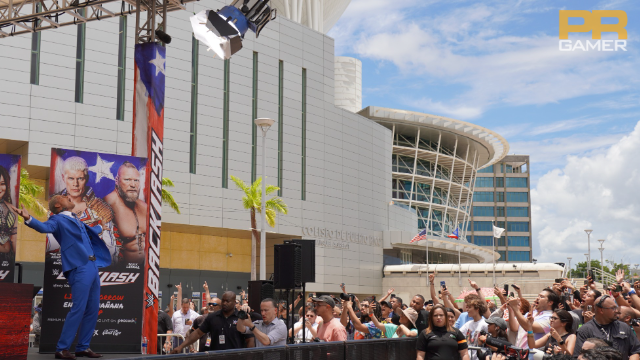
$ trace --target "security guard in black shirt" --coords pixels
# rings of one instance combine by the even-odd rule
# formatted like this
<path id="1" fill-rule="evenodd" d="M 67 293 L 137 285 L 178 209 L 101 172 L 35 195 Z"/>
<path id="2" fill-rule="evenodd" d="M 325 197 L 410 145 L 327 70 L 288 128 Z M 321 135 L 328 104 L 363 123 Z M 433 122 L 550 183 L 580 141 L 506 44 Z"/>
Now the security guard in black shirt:
<path id="1" fill-rule="evenodd" d="M 173 354 L 181 353 L 183 348 L 195 342 L 205 334 L 209 334 L 207 341 L 210 350 L 224 350 L 242 348 L 247 347 L 245 340 L 253 336 L 252 334 L 248 335 L 241 334 L 236 330 L 236 326 L 238 319 L 238 312 L 235 308 L 235 292 L 228 291 L 223 294 L 221 303 L 222 309 L 208 315 L 204 322 L 179 346 L 172 351 Z"/>

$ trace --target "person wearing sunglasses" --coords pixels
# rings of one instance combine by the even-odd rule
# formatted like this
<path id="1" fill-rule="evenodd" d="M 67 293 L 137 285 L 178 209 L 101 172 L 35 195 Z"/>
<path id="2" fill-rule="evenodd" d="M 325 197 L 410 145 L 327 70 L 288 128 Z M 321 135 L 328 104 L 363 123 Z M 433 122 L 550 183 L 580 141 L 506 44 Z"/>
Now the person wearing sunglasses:
<path id="1" fill-rule="evenodd" d="M 561 353 L 573 355 L 576 337 L 573 333 L 573 317 L 567 310 L 557 309 L 550 317 L 550 332 L 536 341 L 532 335 L 528 335 L 528 348 L 533 349 L 544 348 L 544 351 L 549 354 L 554 354 Z M 532 333 L 533 317 L 529 315 L 528 320 L 529 327 L 525 330 Z"/>
<path id="2" fill-rule="evenodd" d="M 603 340 L 609 344 L 615 349 L 622 353 L 624 359 L 636 360 L 640 360 L 640 341 L 634 336 L 631 328 L 626 324 L 618 320 L 619 310 L 615 300 L 611 295 L 603 295 L 595 300 L 595 315 L 593 320 L 585 323 L 578 331 L 575 349 L 582 349 L 583 343 L 590 338 L 598 338 Z M 574 351 L 574 357 L 577 357 L 579 351 Z"/>

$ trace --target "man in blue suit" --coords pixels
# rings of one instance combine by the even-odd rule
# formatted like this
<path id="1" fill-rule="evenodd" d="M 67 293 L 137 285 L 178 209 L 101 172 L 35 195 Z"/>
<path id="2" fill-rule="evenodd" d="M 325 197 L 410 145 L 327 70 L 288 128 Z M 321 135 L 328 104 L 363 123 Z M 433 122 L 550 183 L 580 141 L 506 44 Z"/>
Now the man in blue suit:
<path id="1" fill-rule="evenodd" d="M 30 216 L 26 209 L 11 208 L 24 219 L 26 225 L 41 233 L 52 233 L 60 243 L 63 273 L 71 287 L 73 305 L 66 318 L 57 346 L 55 359 L 74 359 L 80 357 L 98 358 L 103 356 L 89 349 L 89 344 L 93 336 L 98 317 L 100 293 L 100 280 L 97 269 L 111 265 L 111 257 L 108 249 L 99 235 L 102 231 L 101 226 L 89 227 L 78 219 L 70 210 L 74 208 L 74 204 L 69 196 L 55 195 L 49 200 L 49 209 L 53 215 L 47 221 L 43 223 Z M 78 339 L 74 356 L 69 350 L 77 332 Z"/>

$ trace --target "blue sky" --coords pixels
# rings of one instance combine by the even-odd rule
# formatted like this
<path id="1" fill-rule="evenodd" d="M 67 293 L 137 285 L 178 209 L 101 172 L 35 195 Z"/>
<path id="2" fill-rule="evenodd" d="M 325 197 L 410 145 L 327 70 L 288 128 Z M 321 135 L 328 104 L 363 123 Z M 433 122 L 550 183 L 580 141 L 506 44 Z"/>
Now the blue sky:
<path id="1" fill-rule="evenodd" d="M 385 0 L 352 0 L 344 15 L 329 33 L 336 41 L 336 55 L 357 57 L 363 64 L 363 107 L 372 105 L 437 114 L 471 122 L 498 132 L 510 142 L 510 153 L 531 155 L 534 256 L 541 261 L 563 261 L 571 253 L 574 259 L 584 259 L 587 238 L 579 227 L 593 227 L 595 238 L 605 238 L 605 258 L 609 255 L 620 261 L 629 243 L 640 244 L 640 232 L 635 213 L 639 213 L 640 199 L 629 182 L 630 174 L 640 169 L 634 146 L 640 143 L 640 131 L 634 131 L 640 117 L 640 62 L 639 58 L 640 2 L 631 0 L 576 1 L 512 0 L 468 1 L 406 0 L 401 2 Z M 559 10 L 625 10 L 628 16 L 628 52 L 563 52 L 558 50 Z M 591 39 L 591 33 L 570 33 L 569 40 Z M 618 39 L 614 33 L 603 33 L 603 39 Z M 568 194 L 573 195 L 568 203 L 556 203 Z M 626 262 L 640 254 L 628 251 Z M 570 24 L 579 24 L 578 20 L 572 18 Z M 619 198 L 625 205 L 610 200 Z M 600 258 L 596 249 L 591 256 Z M 598 247 L 592 239 L 592 250 Z"/>

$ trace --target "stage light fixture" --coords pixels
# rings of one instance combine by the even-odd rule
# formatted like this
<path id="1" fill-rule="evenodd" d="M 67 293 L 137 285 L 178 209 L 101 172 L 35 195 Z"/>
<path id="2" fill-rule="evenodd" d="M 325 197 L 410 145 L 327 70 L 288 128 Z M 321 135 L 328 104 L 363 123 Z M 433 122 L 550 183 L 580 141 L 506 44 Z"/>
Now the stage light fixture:
<path id="1" fill-rule="evenodd" d="M 163 31 L 158 29 L 155 32 L 156 37 L 161 41 L 166 44 L 170 44 L 172 40 L 171 36 L 166 33 Z"/>
<path id="2" fill-rule="evenodd" d="M 242 41 L 248 29 L 255 33 L 257 38 L 264 27 L 270 21 L 276 18 L 276 9 L 272 9 L 269 5 L 269 0 L 235 0 L 230 4 L 216 11 L 212 10 L 203 10 L 189 18 L 191 22 L 195 38 L 204 44 L 217 55 L 226 60 L 242 48 Z"/>

